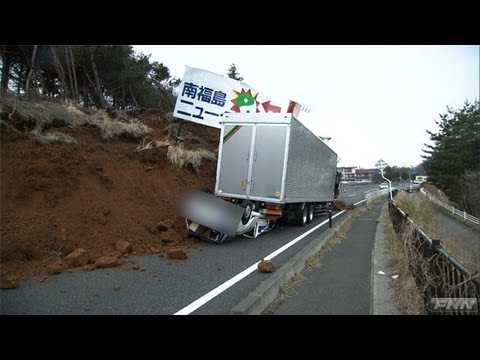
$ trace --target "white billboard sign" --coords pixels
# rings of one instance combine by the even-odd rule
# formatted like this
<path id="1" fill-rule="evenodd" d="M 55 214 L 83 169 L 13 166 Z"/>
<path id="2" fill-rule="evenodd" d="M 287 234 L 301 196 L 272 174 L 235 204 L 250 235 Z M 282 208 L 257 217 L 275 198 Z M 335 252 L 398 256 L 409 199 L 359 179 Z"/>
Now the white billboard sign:
<path id="1" fill-rule="evenodd" d="M 181 84 L 173 116 L 217 128 L 221 127 L 220 122 L 225 112 L 239 113 L 292 112 L 297 115 L 300 111 L 301 105 L 295 102 L 291 101 L 285 104 L 273 103 L 263 94 L 257 91 L 244 82 L 240 82 L 222 75 L 201 69 L 186 66 L 185 73 Z"/>

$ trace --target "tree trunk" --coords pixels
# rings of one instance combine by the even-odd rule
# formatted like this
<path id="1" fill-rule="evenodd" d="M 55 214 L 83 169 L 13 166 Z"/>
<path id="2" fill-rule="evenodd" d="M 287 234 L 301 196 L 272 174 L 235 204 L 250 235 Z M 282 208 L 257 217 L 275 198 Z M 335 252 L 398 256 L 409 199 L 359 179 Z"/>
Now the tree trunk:
<path id="1" fill-rule="evenodd" d="M 136 108 L 138 108 L 138 104 L 137 100 L 136 100 L 134 95 L 132 91 L 130 86 L 129 85 L 129 90 L 132 97 L 132 99 L 134 103 Z"/>
<path id="2" fill-rule="evenodd" d="M 34 66 L 36 54 L 38 46 L 39 45 L 35 45 L 33 51 L 30 63 L 30 68 L 27 76 L 25 90 L 27 100 L 29 100 L 32 98 L 32 94 L 30 90 L 30 85 L 31 81 L 34 71 Z"/>
<path id="3" fill-rule="evenodd" d="M 87 78 L 92 88 L 92 92 L 93 90 L 95 95 L 96 92 L 96 87 L 93 81 L 89 75 L 87 70 L 85 66 L 82 65 L 82 67 Z M 95 102 L 92 102 L 91 99 L 91 94 L 88 88 L 85 84 L 84 88 L 85 90 L 85 95 L 88 100 L 89 104 L 95 104 Z M 94 97 L 97 98 L 97 96 Z M 99 107 L 98 105 L 97 107 Z"/>
<path id="4" fill-rule="evenodd" d="M 1 72 L 1 74 L 0 96 L 2 95 L 6 95 L 7 93 L 9 80 L 10 78 L 10 74 L 11 58 L 9 54 L 7 52 L 6 46 L 2 46 L 2 64 L 3 64 Z"/>
<path id="5" fill-rule="evenodd" d="M 76 101 L 78 101 L 79 95 L 78 83 L 76 74 L 74 57 L 73 56 L 73 52 L 71 46 L 68 46 L 70 57 L 71 64 L 72 68 L 73 77 L 74 87 L 74 97 Z"/>
<path id="6" fill-rule="evenodd" d="M 91 45 L 90 50 L 90 58 L 95 80 L 95 87 L 96 89 L 99 102 L 100 108 L 105 108 L 105 102 L 103 96 L 99 77 L 94 57 L 94 49 Z"/>
<path id="7" fill-rule="evenodd" d="M 54 63 L 55 67 L 60 78 L 61 85 L 64 91 L 64 99 L 66 99 L 68 95 L 67 92 L 68 91 L 65 76 L 64 70 L 60 62 L 59 61 L 54 48 L 53 46 L 50 46 L 53 55 Z"/>
<path id="8" fill-rule="evenodd" d="M 72 66 L 70 62 L 69 55 L 68 46 L 65 46 L 65 56 L 67 71 L 68 76 L 69 92 L 71 94 L 71 98 L 75 98 L 75 93 L 73 81 Z"/>
<path id="9" fill-rule="evenodd" d="M 16 90 L 17 97 L 20 97 L 21 90 L 22 86 L 22 82 L 23 66 L 23 62 L 20 62 L 19 67 L 20 67 L 18 76 L 17 81 L 17 92 Z"/>

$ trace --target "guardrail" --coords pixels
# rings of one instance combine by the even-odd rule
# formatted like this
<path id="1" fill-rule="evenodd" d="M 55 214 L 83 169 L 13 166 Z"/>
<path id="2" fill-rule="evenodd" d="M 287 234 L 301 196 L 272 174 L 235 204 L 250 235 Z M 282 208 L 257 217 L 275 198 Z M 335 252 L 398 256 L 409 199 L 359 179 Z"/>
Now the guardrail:
<path id="1" fill-rule="evenodd" d="M 421 190 L 422 194 L 426 195 L 427 196 L 429 200 L 442 207 L 449 211 L 453 214 L 461 218 L 466 221 L 469 221 L 475 224 L 480 225 L 480 219 L 456 208 L 441 201 L 432 196 L 428 193 L 422 188 Z"/>
<path id="2" fill-rule="evenodd" d="M 379 197 L 390 193 L 388 189 L 383 189 L 381 190 L 375 190 L 366 194 L 365 197 L 367 201 L 367 203 L 369 203 L 375 199 Z"/>
<path id="3" fill-rule="evenodd" d="M 420 254 L 421 256 L 411 256 L 409 266 L 414 276 L 417 287 L 423 292 L 423 298 L 427 312 L 434 314 L 473 314 L 480 315 L 480 274 L 471 272 L 457 260 L 446 252 L 440 244 L 440 240 L 432 239 L 409 218 L 408 214 L 401 210 L 394 201 L 389 201 L 389 213 L 395 232 L 405 241 L 407 246 L 411 244 L 412 254 Z M 460 301 L 472 301 L 471 307 L 462 307 Z M 443 307 L 438 306 L 441 300 Z M 449 308 L 445 308 L 445 304 L 449 305 Z M 408 233 L 410 236 L 402 236 Z"/>
<path id="4" fill-rule="evenodd" d="M 352 183 L 345 184 L 341 183 L 339 189 L 340 192 L 353 191 L 358 191 L 364 189 L 365 187 L 375 185 L 371 183 L 360 183 L 350 182 Z"/>

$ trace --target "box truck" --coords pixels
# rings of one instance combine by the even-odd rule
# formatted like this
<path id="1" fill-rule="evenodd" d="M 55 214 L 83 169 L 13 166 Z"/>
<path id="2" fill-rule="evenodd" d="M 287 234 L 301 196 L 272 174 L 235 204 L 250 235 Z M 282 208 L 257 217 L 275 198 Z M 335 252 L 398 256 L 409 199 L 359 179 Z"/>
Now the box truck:
<path id="1" fill-rule="evenodd" d="M 296 224 L 302 226 L 311 221 L 315 214 L 326 213 L 331 215 L 333 201 L 337 194 L 341 174 L 336 172 L 337 154 L 290 113 L 268 113 L 238 114 L 224 113 L 221 125 L 221 132 L 214 194 L 198 192 L 187 197 L 182 208 L 182 214 L 185 218 L 188 232 L 196 237 L 220 243 L 230 236 L 242 235 L 255 238 L 260 234 L 273 229 L 279 222 Z"/>

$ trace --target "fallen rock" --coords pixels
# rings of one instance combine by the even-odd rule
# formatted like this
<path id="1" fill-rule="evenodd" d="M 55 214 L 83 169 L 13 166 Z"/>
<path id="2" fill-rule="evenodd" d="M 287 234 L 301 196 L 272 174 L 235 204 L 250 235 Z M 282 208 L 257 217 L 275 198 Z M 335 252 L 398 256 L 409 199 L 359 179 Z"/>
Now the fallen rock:
<path id="1" fill-rule="evenodd" d="M 0 279 L 0 288 L 3 289 L 13 289 L 17 288 L 19 280 L 17 276 L 13 275 L 6 275 Z"/>
<path id="2" fill-rule="evenodd" d="M 187 259 L 187 255 L 185 251 L 183 250 L 178 249 L 174 249 L 167 252 L 167 256 L 168 255 L 170 259 L 174 259 L 179 260 Z"/>
<path id="3" fill-rule="evenodd" d="M 63 260 L 67 267 L 70 268 L 79 267 L 85 265 L 89 262 L 89 257 L 88 252 L 84 249 L 78 248 L 63 258 Z"/>
<path id="4" fill-rule="evenodd" d="M 275 268 L 271 260 L 266 260 L 262 259 L 258 264 L 258 268 L 260 272 L 267 273 L 274 272 L 275 270 Z"/>
<path id="5" fill-rule="evenodd" d="M 168 230 L 161 233 L 160 236 L 161 241 L 165 244 L 171 243 L 173 242 L 177 242 L 181 240 L 181 235 L 176 232 L 176 231 L 172 229 L 168 229 Z"/>
<path id="6" fill-rule="evenodd" d="M 105 253 L 105 256 L 117 258 L 119 259 L 120 258 L 123 256 L 123 252 L 122 254 L 121 252 L 116 250 L 111 250 L 113 251 L 109 251 L 106 255 Z"/>
<path id="7" fill-rule="evenodd" d="M 156 227 L 158 231 L 162 232 L 167 230 L 173 227 L 173 224 L 171 220 L 167 219 L 159 223 Z"/>
<path id="8" fill-rule="evenodd" d="M 115 246 L 116 250 L 123 254 L 130 252 L 131 248 L 131 244 L 128 242 L 124 240 L 118 240 L 115 244 Z"/>
<path id="9" fill-rule="evenodd" d="M 47 267 L 47 273 L 51 275 L 61 274 L 60 273 L 62 272 L 63 268 L 58 264 L 52 264 Z"/>
<path id="10" fill-rule="evenodd" d="M 115 267 L 120 265 L 120 262 L 118 258 L 110 256 L 102 256 L 97 259 L 95 263 L 95 266 L 99 268 L 108 268 Z"/>
<path id="11" fill-rule="evenodd" d="M 95 264 L 87 264 L 83 266 L 83 270 L 86 271 L 92 271 L 96 269 L 96 268 Z"/>
<path id="12" fill-rule="evenodd" d="M 139 264 L 138 263 L 134 263 L 131 268 L 134 270 L 139 270 L 141 268 Z"/>

